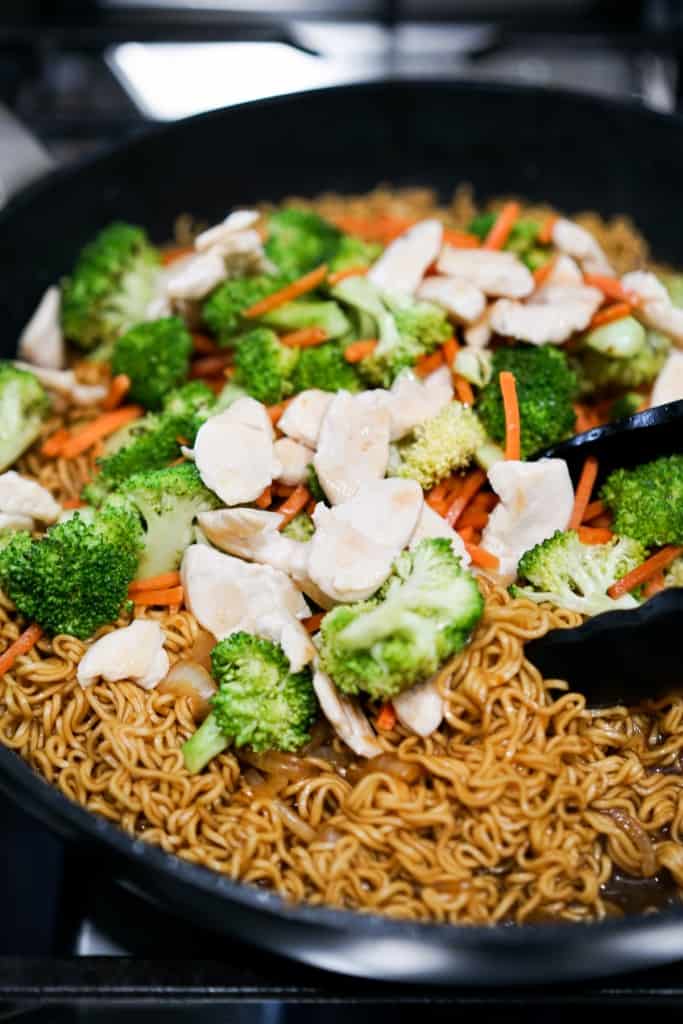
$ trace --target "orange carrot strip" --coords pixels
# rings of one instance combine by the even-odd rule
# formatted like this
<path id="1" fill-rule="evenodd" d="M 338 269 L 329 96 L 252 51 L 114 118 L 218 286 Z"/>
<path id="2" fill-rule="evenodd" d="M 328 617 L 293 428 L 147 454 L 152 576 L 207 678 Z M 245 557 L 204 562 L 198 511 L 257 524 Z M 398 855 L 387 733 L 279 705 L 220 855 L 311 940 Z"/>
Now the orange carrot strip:
<path id="1" fill-rule="evenodd" d="M 180 605 L 183 603 L 184 593 L 182 585 L 166 589 L 154 589 L 147 591 L 137 591 L 132 595 L 132 599 L 135 605 L 148 605 L 163 606 Z"/>
<path id="2" fill-rule="evenodd" d="M 123 426 L 142 416 L 144 411 L 140 406 L 130 405 L 103 414 L 87 424 L 75 434 L 71 435 L 61 448 L 60 455 L 68 459 L 76 457 L 91 447 L 99 440 L 110 435 Z"/>
<path id="3" fill-rule="evenodd" d="M 484 241 L 481 247 L 488 250 L 499 250 L 503 248 L 520 213 L 520 205 L 516 202 L 507 202 L 502 208 Z"/>
<path id="4" fill-rule="evenodd" d="M 193 254 L 195 250 L 193 246 L 176 246 L 168 249 L 161 253 L 161 259 L 162 265 L 167 266 L 186 256 Z"/>
<path id="5" fill-rule="evenodd" d="M 598 460 L 593 456 L 588 456 L 584 463 L 576 490 L 574 504 L 568 527 L 570 529 L 577 529 L 583 520 L 598 473 Z"/>
<path id="6" fill-rule="evenodd" d="M 323 618 L 326 612 L 320 612 L 301 620 L 302 624 L 307 631 L 312 634 L 318 631 Z"/>
<path id="7" fill-rule="evenodd" d="M 190 368 L 189 377 L 192 379 L 197 379 L 203 377 L 210 377 L 222 374 L 227 365 L 233 360 L 233 354 L 231 350 L 223 353 L 203 357 L 193 361 Z"/>
<path id="8" fill-rule="evenodd" d="M 179 571 L 170 571 L 151 577 L 134 581 L 130 584 L 128 590 L 129 594 L 144 592 L 155 590 L 161 590 L 179 586 L 181 578 Z"/>
<path id="9" fill-rule="evenodd" d="M 582 522 L 587 523 L 604 514 L 605 510 L 605 504 L 600 500 L 596 500 L 591 502 L 586 506 L 583 517 Z"/>
<path id="10" fill-rule="evenodd" d="M 61 427 L 46 439 L 41 448 L 41 454 L 48 457 L 55 457 L 60 454 L 64 444 L 70 437 L 69 431 L 65 428 Z"/>
<path id="11" fill-rule="evenodd" d="M 191 337 L 194 351 L 202 355 L 216 355 L 220 353 L 220 348 L 211 338 L 204 334 L 197 332 L 193 332 Z"/>
<path id="12" fill-rule="evenodd" d="M 645 585 L 644 590 L 644 597 L 648 599 L 665 588 L 665 579 L 663 571 L 659 570 L 653 575 Z"/>
<path id="13" fill-rule="evenodd" d="M 324 281 L 327 274 L 327 266 L 324 264 L 281 289 L 267 296 L 244 311 L 243 316 L 247 318 L 253 318 L 258 317 L 316 288 Z"/>
<path id="14" fill-rule="evenodd" d="M 285 334 L 280 337 L 280 342 L 288 347 L 303 348 L 316 346 L 327 340 L 328 335 L 324 329 L 317 327 L 308 327 Z"/>
<path id="15" fill-rule="evenodd" d="M 520 419 L 515 377 L 510 371 L 500 371 L 499 376 L 499 384 L 503 401 L 505 421 L 505 459 L 510 460 L 520 460 Z"/>
<path id="16" fill-rule="evenodd" d="M 464 510 L 458 520 L 460 527 L 471 527 L 476 530 L 483 530 L 487 524 L 489 519 L 489 512 L 485 510 L 473 507 L 472 504 Z"/>
<path id="17" fill-rule="evenodd" d="M 449 507 L 445 518 L 450 526 L 456 526 L 461 515 L 469 503 L 481 489 L 487 479 L 486 474 L 482 469 L 475 469 L 469 473 L 464 482 L 462 489 L 452 502 Z"/>
<path id="18" fill-rule="evenodd" d="M 577 433 L 582 433 L 598 425 L 598 419 L 593 409 L 579 403 L 574 403 L 574 409 L 576 416 L 576 424 L 575 428 Z"/>
<path id="19" fill-rule="evenodd" d="M 467 550 L 470 555 L 473 564 L 482 568 L 497 569 L 499 566 L 499 560 L 497 556 L 478 546 L 465 541 L 465 545 Z"/>
<path id="20" fill-rule="evenodd" d="M 585 283 L 600 290 L 605 297 L 617 302 L 627 303 L 631 306 L 638 304 L 639 298 L 635 293 L 625 288 L 619 279 L 608 275 L 585 273 L 583 277 Z"/>
<path id="21" fill-rule="evenodd" d="M 348 234 L 354 235 L 369 241 L 378 241 L 386 243 L 403 233 L 416 223 L 415 219 L 388 215 L 377 216 L 369 218 L 365 218 L 352 215 L 343 215 L 331 218 L 334 224 Z"/>
<path id="22" fill-rule="evenodd" d="M 452 478 L 448 477 L 433 487 L 429 492 L 427 496 L 427 502 L 440 501 L 445 496 Z"/>
<path id="23" fill-rule="evenodd" d="M 464 404 L 470 406 L 474 404 L 474 396 L 470 382 L 459 374 L 455 374 L 453 379 L 454 383 L 455 391 L 459 401 Z"/>
<path id="24" fill-rule="evenodd" d="M 267 407 L 267 412 L 273 426 L 277 423 L 291 401 L 291 398 L 282 402 Z"/>
<path id="25" fill-rule="evenodd" d="M 313 515 L 314 512 L 318 503 L 315 498 L 311 498 L 307 503 L 305 507 L 305 511 L 310 515 Z"/>
<path id="26" fill-rule="evenodd" d="M 536 288 L 541 287 L 546 281 L 554 269 L 557 261 L 557 257 L 553 257 L 544 264 L 533 271 L 533 275 Z"/>
<path id="27" fill-rule="evenodd" d="M 443 242 L 458 248 L 478 248 L 480 245 L 480 240 L 477 235 L 455 229 L 448 228 L 444 228 L 443 235 Z"/>
<path id="28" fill-rule="evenodd" d="M 445 362 L 448 367 L 452 369 L 460 346 L 454 337 L 450 337 L 442 346 L 442 350 Z"/>
<path id="29" fill-rule="evenodd" d="M 10 671 L 18 657 L 27 653 L 34 647 L 42 635 L 42 629 L 38 624 L 34 623 L 21 633 L 19 637 L 14 641 L 0 657 L 0 678 Z"/>
<path id="30" fill-rule="evenodd" d="M 255 501 L 256 506 L 261 509 L 268 509 L 272 503 L 272 494 L 271 487 L 268 485 Z"/>
<path id="31" fill-rule="evenodd" d="M 311 497 L 310 490 L 304 485 L 299 485 L 285 501 L 276 511 L 284 518 L 279 527 L 280 530 L 295 517 L 306 505 Z"/>
<path id="32" fill-rule="evenodd" d="M 288 485 L 275 481 L 271 486 L 272 495 L 275 497 L 280 497 L 285 498 L 290 496 L 296 488 L 292 485 Z"/>
<path id="33" fill-rule="evenodd" d="M 415 373 L 420 377 L 425 377 L 443 365 L 444 359 L 444 354 L 440 349 L 430 354 L 421 356 L 418 360 L 415 366 Z"/>
<path id="34" fill-rule="evenodd" d="M 668 545 L 613 584 L 607 591 L 609 596 L 615 599 L 643 584 L 658 572 L 664 569 L 683 553 L 683 546 Z"/>
<path id="35" fill-rule="evenodd" d="M 86 506 L 86 502 L 83 501 L 79 498 L 70 498 L 72 499 L 67 499 L 62 502 L 62 508 L 66 510 L 72 510 L 82 508 Z"/>
<path id="36" fill-rule="evenodd" d="M 632 306 L 626 302 L 618 302 L 597 311 L 592 318 L 589 324 L 589 330 L 616 321 L 630 315 L 632 311 Z"/>
<path id="37" fill-rule="evenodd" d="M 552 240 L 554 227 L 558 220 L 558 216 L 554 214 L 550 214 L 546 218 L 541 227 L 538 236 L 538 242 L 543 245 L 548 245 L 552 243 Z"/>
<path id="38" fill-rule="evenodd" d="M 391 731 L 395 726 L 397 719 L 396 713 L 392 703 L 390 701 L 383 704 L 375 721 L 376 728 L 383 731 Z"/>
<path id="39" fill-rule="evenodd" d="M 344 351 L 344 357 L 346 361 L 353 364 L 361 361 L 372 353 L 379 343 L 376 339 L 367 339 L 354 342 L 347 346 Z"/>
<path id="40" fill-rule="evenodd" d="M 368 270 L 368 266 L 352 266 L 328 274 L 327 279 L 328 285 L 334 285 L 352 276 L 358 276 L 365 275 Z"/>
<path id="41" fill-rule="evenodd" d="M 111 411 L 119 407 L 124 398 L 131 388 L 131 381 L 127 374 L 119 374 L 114 377 L 110 383 L 109 390 L 102 404 L 103 411 Z"/>
<path id="42" fill-rule="evenodd" d="M 579 539 L 585 544 L 602 544 L 606 543 L 612 539 L 615 534 L 609 528 L 601 527 L 594 527 L 581 525 L 578 528 Z"/>

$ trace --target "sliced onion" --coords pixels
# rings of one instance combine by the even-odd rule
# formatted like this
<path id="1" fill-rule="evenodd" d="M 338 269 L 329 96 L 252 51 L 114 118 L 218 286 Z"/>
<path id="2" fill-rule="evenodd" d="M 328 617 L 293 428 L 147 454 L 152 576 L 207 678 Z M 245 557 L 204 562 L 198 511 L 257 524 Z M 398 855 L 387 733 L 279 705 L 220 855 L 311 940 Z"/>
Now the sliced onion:
<path id="1" fill-rule="evenodd" d="M 612 819 L 618 826 L 631 840 L 641 856 L 641 870 L 644 877 L 651 877 L 656 873 L 657 862 L 655 854 L 655 849 L 649 835 L 638 821 L 620 808 L 609 808 L 600 812 Z"/>
<path id="2" fill-rule="evenodd" d="M 416 763 L 401 761 L 395 754 L 383 753 L 373 758 L 368 759 L 356 764 L 349 772 L 349 780 L 355 784 L 368 775 L 374 773 L 386 773 L 405 782 L 410 785 L 416 783 L 424 773 L 422 766 Z"/>
<path id="3" fill-rule="evenodd" d="M 310 843 L 316 838 L 316 831 L 298 815 L 288 807 L 281 800 L 274 800 L 273 802 L 279 813 L 283 821 L 295 835 L 297 835 L 303 842 Z"/>
<path id="4" fill-rule="evenodd" d="M 205 667 L 193 661 L 182 661 L 175 664 L 158 687 L 158 692 L 165 693 L 172 693 L 180 697 L 185 697 L 189 699 L 192 713 L 195 720 L 200 721 L 206 717 L 210 710 L 210 700 L 217 688 L 215 683 Z"/>
<path id="5" fill-rule="evenodd" d="M 272 751 L 260 754 L 255 753 L 252 751 L 244 750 L 239 753 L 240 760 L 244 761 L 258 770 L 268 775 L 283 776 L 286 782 L 299 780 L 316 774 L 315 767 L 307 763 L 306 760 L 296 755 Z"/>
<path id="6" fill-rule="evenodd" d="M 200 630 L 191 649 L 187 653 L 187 660 L 198 664 L 209 671 L 211 670 L 211 652 L 216 644 L 216 641 L 212 634 L 204 630 Z"/>

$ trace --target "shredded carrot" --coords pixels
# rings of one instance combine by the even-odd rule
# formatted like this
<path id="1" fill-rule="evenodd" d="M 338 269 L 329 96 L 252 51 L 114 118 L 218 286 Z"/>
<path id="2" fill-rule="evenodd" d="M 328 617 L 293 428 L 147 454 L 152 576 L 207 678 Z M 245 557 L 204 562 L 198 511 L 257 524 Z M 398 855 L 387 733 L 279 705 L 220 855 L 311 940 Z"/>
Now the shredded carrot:
<path id="1" fill-rule="evenodd" d="M 368 241 L 378 241 L 385 244 L 402 234 L 417 222 L 413 219 L 385 214 L 379 217 L 365 218 L 349 215 L 332 218 L 334 223 L 346 233 L 360 237 Z"/>
<path id="2" fill-rule="evenodd" d="M 260 509 L 268 509 L 272 503 L 272 494 L 271 487 L 268 485 L 255 501 L 256 506 Z"/>
<path id="3" fill-rule="evenodd" d="M 665 588 L 665 579 L 663 571 L 659 570 L 653 575 L 645 585 L 644 590 L 644 597 L 648 599 Z"/>
<path id="4" fill-rule="evenodd" d="M 600 500 L 596 500 L 589 503 L 586 507 L 583 515 L 582 522 L 587 523 L 604 514 L 606 510 L 604 503 Z"/>
<path id="5" fill-rule="evenodd" d="M 474 565 L 484 568 L 495 569 L 499 568 L 499 560 L 497 556 L 478 546 L 466 541 L 465 545 Z"/>
<path id="6" fill-rule="evenodd" d="M 302 624 L 307 631 L 312 634 L 318 631 L 323 618 L 326 612 L 319 612 L 302 620 Z"/>
<path id="7" fill-rule="evenodd" d="M 440 367 L 444 362 L 444 353 L 440 349 L 430 354 L 421 356 L 418 360 L 415 366 L 415 373 L 420 377 L 425 377 Z"/>
<path id="8" fill-rule="evenodd" d="M 310 515 L 313 515 L 314 512 L 318 503 L 315 498 L 311 498 L 307 503 L 305 507 L 305 511 Z"/>
<path id="9" fill-rule="evenodd" d="M 459 401 L 464 404 L 470 406 L 474 404 L 474 396 L 470 382 L 465 378 L 459 374 L 455 374 L 453 379 L 454 383 L 455 391 Z"/>
<path id="10" fill-rule="evenodd" d="M 467 527 L 471 527 L 476 530 L 483 530 L 487 524 L 489 519 L 489 512 L 479 508 L 470 505 L 464 511 L 459 518 L 458 523 L 461 528 Z"/>
<path id="11" fill-rule="evenodd" d="M 306 505 L 311 497 L 310 490 L 304 485 L 299 485 L 276 511 L 284 518 L 279 527 L 280 530 L 289 523 Z"/>
<path id="12" fill-rule="evenodd" d="M 397 718 L 393 704 L 390 701 L 383 704 L 375 721 L 376 728 L 383 731 L 391 731 L 395 726 Z"/>
<path id="13" fill-rule="evenodd" d="M 553 233 L 554 228 L 559 218 L 554 214 L 550 214 L 545 219 L 540 229 L 538 236 L 538 242 L 543 245 L 548 245 L 552 243 Z"/>
<path id="14" fill-rule="evenodd" d="M 459 231 L 458 229 L 444 228 L 443 235 L 443 243 L 451 245 L 457 248 L 478 248 L 480 245 L 480 239 L 475 235 L 468 232 Z"/>
<path id="15" fill-rule="evenodd" d="M 275 426 L 283 414 L 291 400 L 291 398 L 280 403 L 266 407 L 266 410 L 271 421 Z"/>
<path id="16" fill-rule="evenodd" d="M 519 460 L 521 451 L 520 420 L 515 376 L 510 371 L 500 371 L 499 376 L 499 384 L 503 402 L 505 421 L 505 460 Z"/>
<path id="17" fill-rule="evenodd" d="M 555 267 L 557 261 L 557 257 L 553 257 L 544 264 L 533 271 L 533 276 L 536 288 L 540 287 L 545 283 L 552 273 Z"/>
<path id="18" fill-rule="evenodd" d="M 21 633 L 19 637 L 10 645 L 0 657 L 0 678 L 11 670 L 18 657 L 27 653 L 34 647 L 42 635 L 42 629 L 38 624 L 34 623 Z"/>
<path id="19" fill-rule="evenodd" d="M 461 490 L 449 506 L 445 517 L 450 526 L 456 526 L 460 517 L 469 503 L 481 489 L 487 479 L 486 474 L 482 469 L 475 469 L 470 472 L 465 479 Z"/>
<path id="20" fill-rule="evenodd" d="M 162 265 L 167 266 L 186 256 L 193 254 L 195 250 L 193 246 L 180 246 L 176 247 L 170 248 L 161 253 L 161 259 Z"/>
<path id="21" fill-rule="evenodd" d="M 451 482 L 452 478 L 448 477 L 433 487 L 429 492 L 426 499 L 430 503 L 439 501 L 445 496 Z"/>
<path id="22" fill-rule="evenodd" d="M 275 497 L 281 497 L 285 498 L 290 496 L 296 488 L 292 485 L 288 485 L 275 481 L 271 486 L 272 495 Z"/>
<path id="23" fill-rule="evenodd" d="M 209 388 L 213 391 L 215 395 L 219 395 L 225 387 L 225 376 L 209 376 L 207 377 L 203 377 L 197 378 Z"/>
<path id="24" fill-rule="evenodd" d="M 499 250 L 503 248 L 515 223 L 519 217 L 520 211 L 520 203 L 512 201 L 505 204 L 502 208 L 484 241 L 481 247 L 488 250 Z"/>
<path id="25" fill-rule="evenodd" d="M 615 535 L 609 528 L 579 525 L 578 530 L 579 539 L 585 544 L 591 545 L 594 544 L 604 544 L 611 540 Z"/>
<path id="26" fill-rule="evenodd" d="M 454 337 L 450 337 L 442 346 L 442 350 L 445 362 L 448 367 L 452 369 L 458 352 L 460 347 L 458 343 Z"/>
<path id="27" fill-rule="evenodd" d="M 639 301 L 637 294 L 625 288 L 619 279 L 608 275 L 585 273 L 583 277 L 585 284 L 599 289 L 605 297 L 610 299 L 615 302 L 627 303 L 630 306 L 638 305 Z"/>
<path id="28" fill-rule="evenodd" d="M 130 584 L 128 590 L 129 594 L 144 592 L 155 590 L 161 590 L 179 586 L 181 577 L 179 571 L 170 571 L 151 577 L 134 581 Z"/>
<path id="29" fill-rule="evenodd" d="M 609 323 L 617 321 L 630 315 L 632 311 L 632 306 L 626 302 L 618 302 L 597 311 L 592 318 L 589 325 L 589 330 Z"/>
<path id="30" fill-rule="evenodd" d="M 288 347 L 299 348 L 315 347 L 328 339 L 328 333 L 323 329 L 319 327 L 308 327 L 285 334 L 280 337 L 280 342 Z"/>
<path id="31" fill-rule="evenodd" d="M 60 454 L 64 444 L 70 437 L 69 431 L 65 428 L 61 427 L 51 435 L 41 446 L 41 454 L 48 457 L 55 457 Z"/>
<path id="32" fill-rule="evenodd" d="M 121 427 L 141 417 L 144 411 L 140 406 L 129 405 L 110 412 L 104 413 L 84 426 L 81 430 L 71 435 L 63 444 L 59 453 L 63 457 L 68 459 L 76 457 L 93 446 L 96 442 L 113 433 Z"/>
<path id="33" fill-rule="evenodd" d="M 576 490 L 573 509 L 568 526 L 569 529 L 577 529 L 583 520 L 598 473 L 598 460 L 593 456 L 588 456 L 584 462 Z"/>
<path id="34" fill-rule="evenodd" d="M 108 392 L 103 401 L 102 408 L 105 411 L 111 411 L 119 407 L 121 403 L 130 390 L 131 386 L 131 381 L 127 374 L 118 374 L 111 380 Z"/>
<path id="35" fill-rule="evenodd" d="M 471 525 L 459 527 L 457 531 L 461 538 L 466 543 L 476 543 L 477 535 L 477 530 Z"/>
<path id="36" fill-rule="evenodd" d="M 197 332 L 192 332 L 192 340 L 193 350 L 202 355 L 216 355 L 220 353 L 220 348 L 211 338 L 204 334 Z"/>
<path id="37" fill-rule="evenodd" d="M 645 582 L 658 572 L 666 568 L 683 553 L 683 546 L 668 545 L 613 584 L 607 591 L 609 596 L 615 599 L 631 591 Z"/>
<path id="38" fill-rule="evenodd" d="M 346 361 L 353 364 L 361 361 L 373 353 L 378 344 L 377 339 L 366 339 L 353 342 L 344 349 L 344 357 Z"/>
<path id="39" fill-rule="evenodd" d="M 599 424 L 599 419 L 593 408 L 575 402 L 573 407 L 576 415 L 576 423 L 575 428 L 577 433 L 582 433 L 593 428 Z"/>
<path id="40" fill-rule="evenodd" d="M 135 605 L 144 605 L 165 606 L 180 605 L 183 603 L 184 593 L 182 586 L 176 586 L 166 589 L 161 588 L 144 591 L 137 591 L 132 595 L 132 599 Z"/>
<path id="41" fill-rule="evenodd" d="M 204 377 L 210 377 L 222 374 L 224 370 L 233 359 L 233 354 L 231 350 L 223 353 L 203 357 L 193 361 L 190 368 L 189 376 L 192 380 Z"/>
<path id="42" fill-rule="evenodd" d="M 243 316 L 250 319 L 260 316 L 318 287 L 325 279 L 327 275 L 327 266 L 324 264 L 281 289 L 267 296 L 244 311 Z"/>
<path id="43" fill-rule="evenodd" d="M 328 285 L 334 285 L 350 277 L 365 275 L 368 270 L 368 266 L 352 266 L 328 274 L 327 281 Z"/>
<path id="44" fill-rule="evenodd" d="M 65 500 L 61 503 L 63 509 L 68 510 L 73 510 L 81 508 L 86 507 L 86 503 L 78 498 L 71 498 Z"/>

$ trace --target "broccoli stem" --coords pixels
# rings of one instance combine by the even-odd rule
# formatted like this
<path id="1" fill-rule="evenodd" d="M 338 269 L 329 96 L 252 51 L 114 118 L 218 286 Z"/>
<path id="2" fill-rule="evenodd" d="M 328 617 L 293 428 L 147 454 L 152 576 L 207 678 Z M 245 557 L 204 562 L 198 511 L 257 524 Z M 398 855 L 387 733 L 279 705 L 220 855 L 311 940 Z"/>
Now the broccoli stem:
<path id="1" fill-rule="evenodd" d="M 197 774 L 216 756 L 226 749 L 230 741 L 220 729 L 212 712 L 190 739 L 183 745 L 182 750 L 185 767 L 190 774 Z"/>

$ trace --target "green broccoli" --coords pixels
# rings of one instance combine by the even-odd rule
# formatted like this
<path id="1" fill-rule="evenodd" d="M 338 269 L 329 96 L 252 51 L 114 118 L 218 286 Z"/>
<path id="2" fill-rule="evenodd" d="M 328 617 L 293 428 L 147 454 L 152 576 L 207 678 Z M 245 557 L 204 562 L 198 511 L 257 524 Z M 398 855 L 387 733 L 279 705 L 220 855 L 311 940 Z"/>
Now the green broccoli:
<path id="1" fill-rule="evenodd" d="M 253 327 L 253 321 L 246 319 L 243 315 L 244 311 L 256 303 L 285 286 L 290 278 L 271 275 L 258 275 L 251 277 L 230 279 L 217 287 L 203 303 L 201 312 L 203 323 L 215 336 L 218 344 L 223 347 L 233 347 L 237 342 L 241 334 Z"/>
<path id="2" fill-rule="evenodd" d="M 315 531 L 315 527 L 312 518 L 305 511 L 295 516 L 287 525 L 282 528 L 282 534 L 296 541 L 304 543 L 311 539 Z"/>
<path id="3" fill-rule="evenodd" d="M 646 552 L 640 543 L 627 536 L 616 536 L 606 543 L 589 545 L 582 543 L 576 530 L 556 532 L 549 538 L 524 553 L 518 565 L 518 577 L 522 584 L 511 587 L 512 596 L 526 598 L 538 603 L 548 603 L 589 616 L 611 610 L 636 607 L 638 602 L 632 594 L 627 594 L 615 600 L 608 596 L 607 591 L 610 586 L 645 560 Z"/>
<path id="4" fill-rule="evenodd" d="M 339 605 L 323 617 L 321 630 L 320 665 L 342 691 L 353 694 L 363 691 L 378 699 L 391 699 L 405 689 L 433 675 L 445 661 L 464 647 L 482 614 L 484 603 L 475 578 L 461 566 L 448 539 L 423 539 L 413 551 L 404 551 L 397 559 L 391 576 L 378 593 L 368 600 L 349 605 Z"/>
<path id="5" fill-rule="evenodd" d="M 280 272 L 294 277 L 298 277 L 320 265 L 331 261 L 338 250 L 342 235 L 338 228 L 311 211 L 289 207 L 272 213 L 268 221 L 268 236 L 265 246 L 266 255 L 278 268 Z"/>
<path id="6" fill-rule="evenodd" d="M 350 328 L 350 323 L 336 302 L 321 300 L 300 299 L 279 306 L 259 318 L 259 322 L 273 328 L 282 334 L 313 327 L 321 328 L 331 340 L 346 334 Z"/>
<path id="7" fill-rule="evenodd" d="M 126 479 L 103 508 L 135 508 L 142 520 L 144 546 L 136 577 L 142 579 L 175 570 L 179 567 L 184 552 L 194 539 L 193 528 L 195 519 L 199 514 L 221 507 L 221 501 L 202 483 L 198 470 L 192 462 L 134 475 Z"/>
<path id="8" fill-rule="evenodd" d="M 603 485 L 599 496 L 614 516 L 614 531 L 637 539 L 646 548 L 657 547 L 669 544 L 683 544 L 683 455 L 677 454 L 655 460 L 632 469 L 618 469 L 610 474 Z"/>
<path id="9" fill-rule="evenodd" d="M 644 400 L 644 396 L 637 392 L 627 392 L 614 400 L 610 406 L 608 416 L 610 421 L 615 421 L 623 418 L 627 418 L 636 413 L 642 405 Z"/>
<path id="10" fill-rule="evenodd" d="M 667 588 L 674 587 L 683 587 L 683 556 L 680 556 L 665 570 L 664 575 L 665 585 Z"/>
<path id="11" fill-rule="evenodd" d="M 313 499 L 317 502 L 328 504 L 327 498 L 320 483 L 317 473 L 312 463 L 307 466 L 307 474 L 306 485 Z"/>
<path id="12" fill-rule="evenodd" d="M 244 336 L 236 350 L 234 383 L 254 398 L 268 405 L 278 403 L 293 392 L 292 377 L 299 355 L 298 349 L 282 344 L 275 333 L 268 328 L 262 327 L 253 330 Z"/>
<path id="13" fill-rule="evenodd" d="M 577 388 L 576 376 L 569 366 L 564 352 L 552 346 L 518 345 L 498 348 L 493 355 L 491 380 L 478 395 L 476 409 L 489 436 L 497 443 L 503 443 L 505 438 L 505 419 L 499 381 L 500 371 L 510 371 L 515 375 L 521 425 L 521 454 L 523 459 L 571 435 L 574 431 L 576 419 L 573 403 Z"/>
<path id="14" fill-rule="evenodd" d="M 77 513 L 69 519 L 50 528 L 41 539 L 33 539 L 28 532 L 15 533 L 0 551 L 0 585 L 23 615 L 39 624 L 51 634 L 63 633 L 86 639 L 103 625 L 116 620 L 127 597 L 128 587 L 136 572 L 141 545 L 141 531 L 137 517 L 127 508 L 105 509 L 93 516 L 91 522 Z"/>
<path id="15" fill-rule="evenodd" d="M 304 390 L 315 389 L 330 391 L 345 390 L 351 392 L 359 392 L 361 385 L 355 367 L 346 361 L 340 342 L 332 341 L 317 346 L 302 349 L 292 377 L 293 392 L 297 393 Z"/>
<path id="16" fill-rule="evenodd" d="M 336 272 L 352 268 L 369 267 L 378 258 L 382 251 L 381 243 L 367 242 L 357 237 L 348 235 L 342 235 L 333 256 L 327 261 L 330 272 Z"/>
<path id="17" fill-rule="evenodd" d="M 550 246 L 545 246 L 538 242 L 538 236 L 541 226 L 539 222 L 530 218 L 520 218 L 513 226 L 504 247 L 508 251 L 515 253 L 532 270 L 546 263 L 551 256 Z M 484 240 L 493 226 L 497 219 L 499 213 L 492 211 L 476 215 L 467 227 L 469 232 Z"/>
<path id="18" fill-rule="evenodd" d="M 631 390 L 646 386 L 653 382 L 666 360 L 671 347 L 671 339 L 660 333 L 653 330 L 646 332 L 641 346 L 632 356 L 620 356 L 606 354 L 585 345 L 575 353 L 574 364 L 582 393 L 587 394 L 610 394 L 624 390 Z"/>
<path id="19" fill-rule="evenodd" d="M 192 339 L 183 321 L 175 316 L 154 321 L 143 322 L 131 328 L 117 340 L 113 350 L 111 365 L 113 375 L 126 374 L 131 382 L 129 397 L 149 409 L 159 409 L 168 393 L 186 380 L 189 370 Z"/>
<path id="20" fill-rule="evenodd" d="M 416 479 L 424 489 L 428 490 L 456 470 L 463 468 L 472 460 L 476 452 L 485 442 L 485 433 L 475 413 L 469 408 L 456 401 L 446 406 L 434 417 L 416 426 L 412 434 L 395 446 L 390 475 Z"/>
<path id="21" fill-rule="evenodd" d="M 231 741 L 238 747 L 248 745 L 255 751 L 275 750 L 290 751 L 298 749 L 309 740 L 309 729 L 315 716 L 317 704 L 309 670 L 292 673 L 287 659 L 279 646 L 269 641 L 244 632 L 237 632 L 217 644 L 211 653 L 212 671 L 219 690 L 212 699 L 212 712 L 199 729 L 182 747 L 186 769 L 193 774 L 200 772 L 211 759 L 227 747 Z"/>
<path id="22" fill-rule="evenodd" d="M 4 470 L 15 462 L 19 457 L 39 436 L 43 423 L 49 412 L 50 404 L 48 397 L 42 385 L 34 374 L 16 367 L 10 362 L 0 360 L 0 472 Z"/>
<path id="23" fill-rule="evenodd" d="M 90 350 L 101 343 L 110 343 L 136 323 L 144 319 L 146 309 L 152 297 L 160 269 L 157 251 L 151 246 L 143 229 L 123 223 L 113 223 L 99 233 L 95 239 L 82 250 L 70 277 L 62 282 L 62 327 L 67 338 L 84 350 Z"/>

